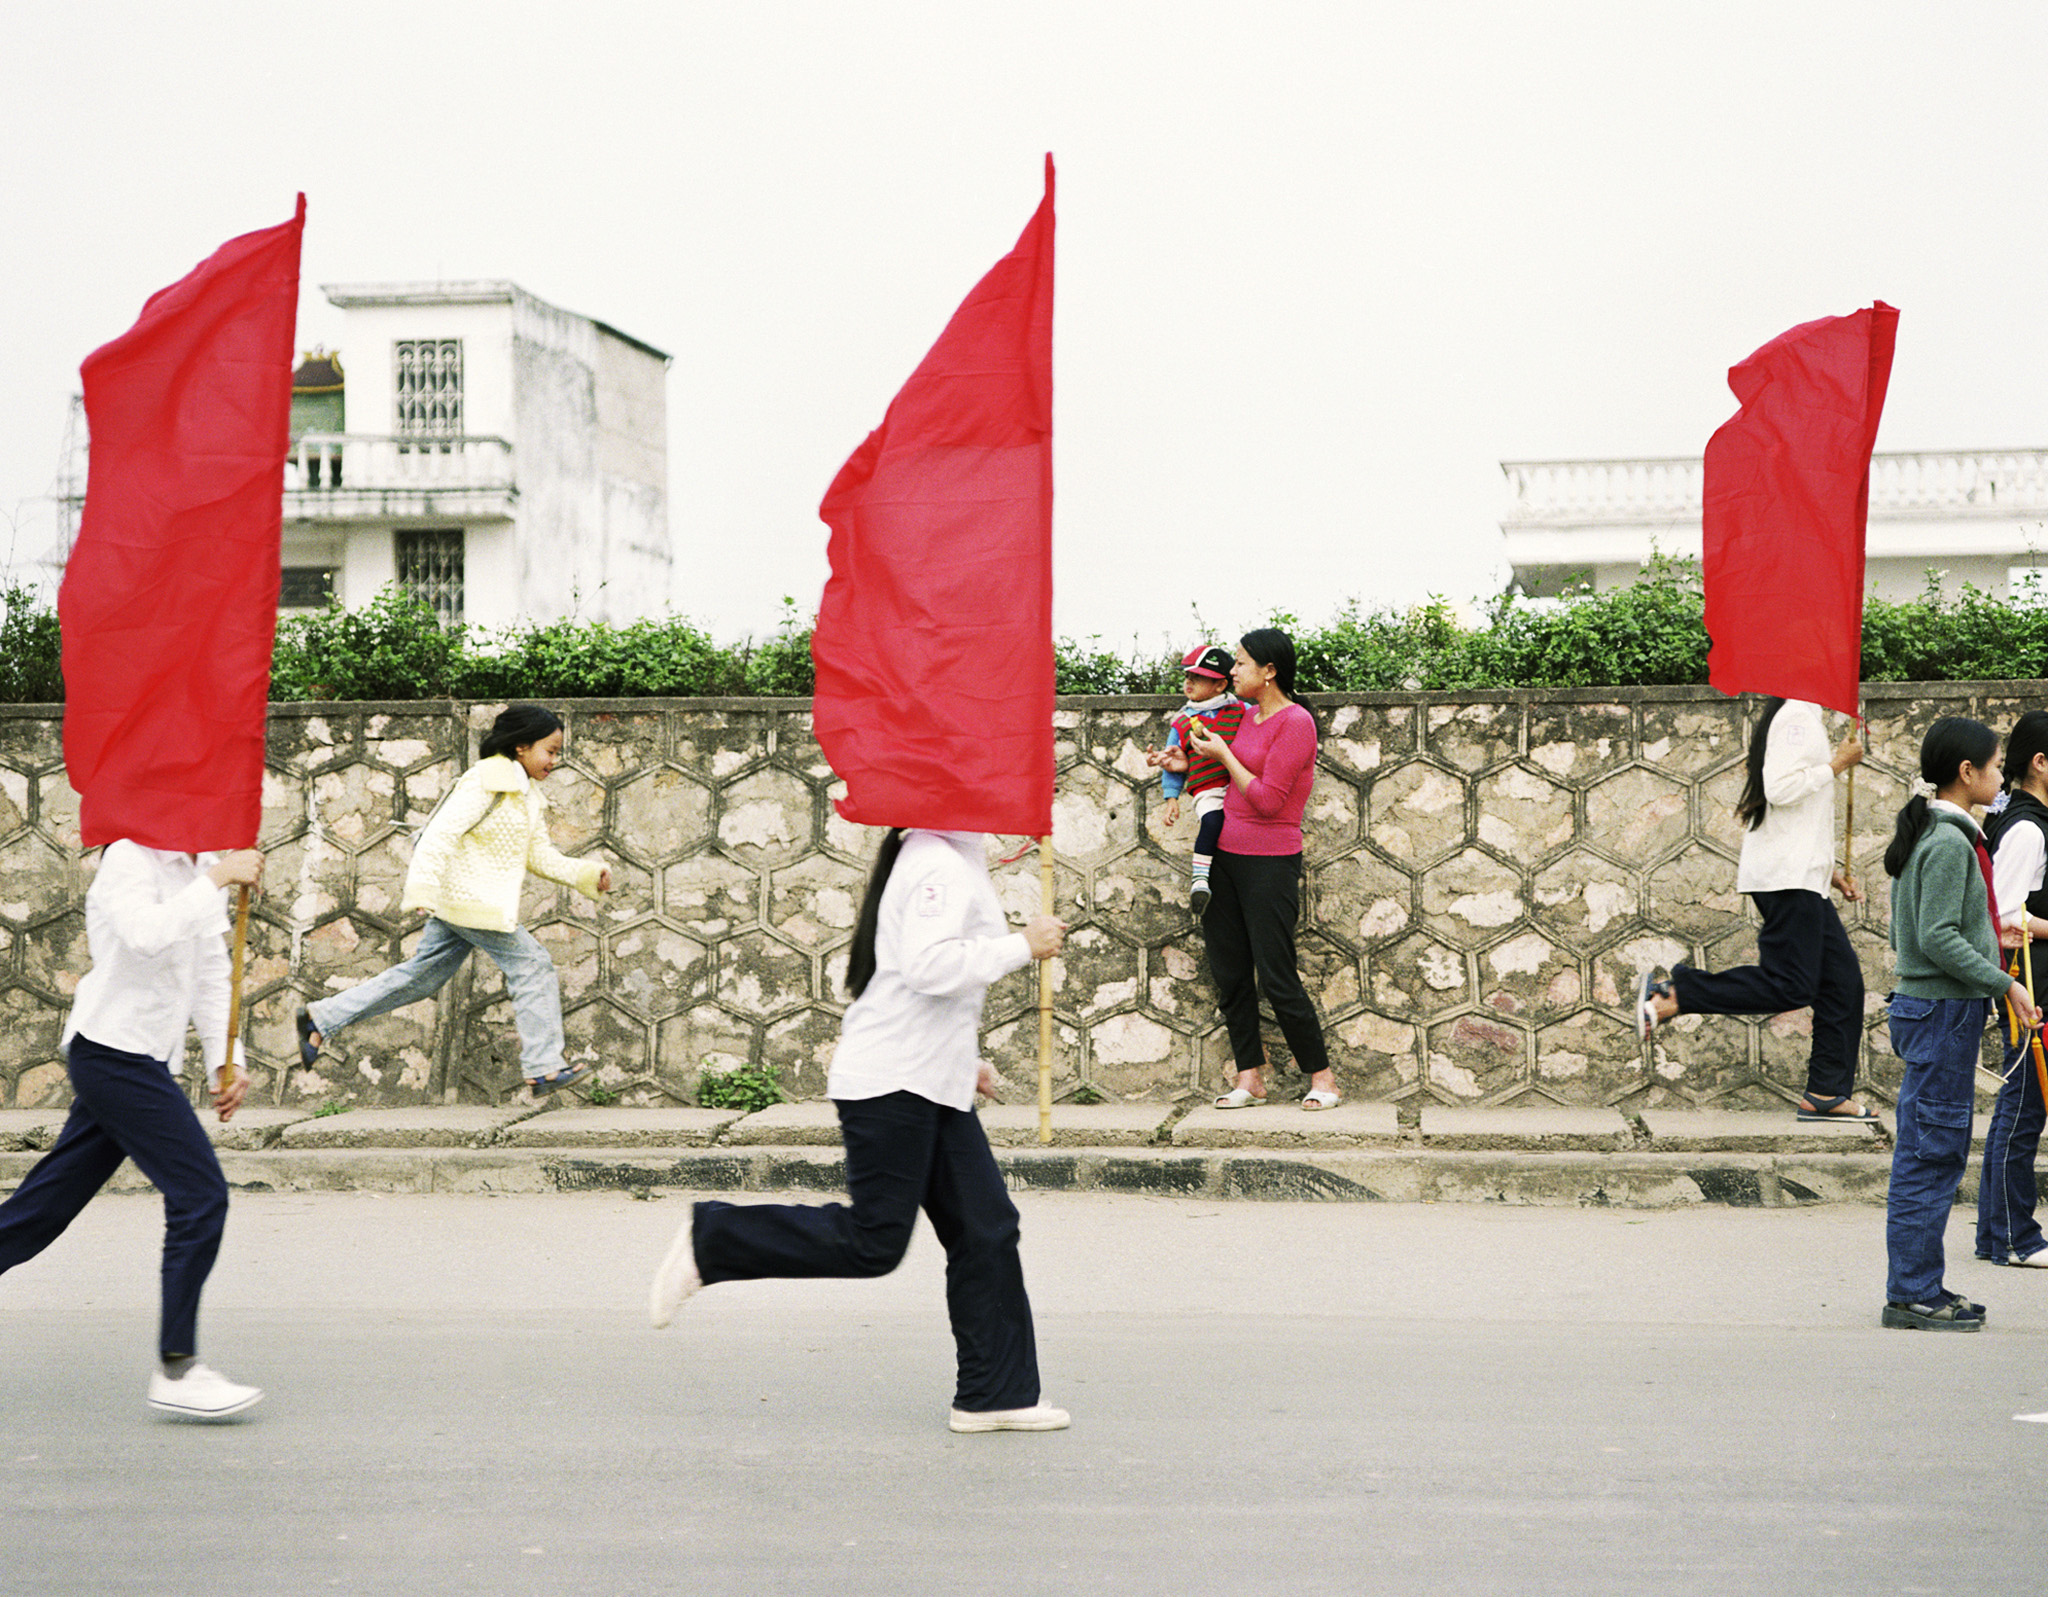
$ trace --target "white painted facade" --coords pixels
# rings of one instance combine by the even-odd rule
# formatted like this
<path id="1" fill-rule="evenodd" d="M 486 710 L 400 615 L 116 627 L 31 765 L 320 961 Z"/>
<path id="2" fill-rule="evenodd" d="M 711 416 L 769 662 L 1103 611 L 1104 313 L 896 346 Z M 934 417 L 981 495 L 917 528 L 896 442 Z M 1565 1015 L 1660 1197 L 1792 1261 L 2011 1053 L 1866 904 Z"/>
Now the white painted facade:
<path id="1" fill-rule="evenodd" d="M 508 281 L 324 286 L 323 293 L 344 315 L 338 354 L 346 368 L 346 433 L 305 433 L 295 443 L 286 478 L 283 550 L 285 567 L 329 570 L 339 602 L 355 608 L 399 577 L 408 534 L 460 534 L 460 618 L 485 628 L 572 616 L 621 623 L 663 611 L 670 591 L 665 394 L 669 356 L 598 321 L 551 306 Z M 398 346 L 415 341 L 459 342 L 459 429 L 422 434 L 401 416 Z"/>
<path id="2" fill-rule="evenodd" d="M 1930 567 L 1950 592 L 1965 583 L 2004 596 L 2033 571 L 2048 568 L 2048 450 L 1889 452 L 1873 456 L 1865 552 L 1867 588 L 1885 600 L 1907 600 L 1925 591 Z M 1702 551 L 1703 461 L 1697 458 L 1502 463 L 1511 500 L 1500 524 L 1517 586 L 1530 595 L 1549 596 L 1582 582 L 1602 591 L 1632 582 L 1653 553 L 1697 559 Z"/>

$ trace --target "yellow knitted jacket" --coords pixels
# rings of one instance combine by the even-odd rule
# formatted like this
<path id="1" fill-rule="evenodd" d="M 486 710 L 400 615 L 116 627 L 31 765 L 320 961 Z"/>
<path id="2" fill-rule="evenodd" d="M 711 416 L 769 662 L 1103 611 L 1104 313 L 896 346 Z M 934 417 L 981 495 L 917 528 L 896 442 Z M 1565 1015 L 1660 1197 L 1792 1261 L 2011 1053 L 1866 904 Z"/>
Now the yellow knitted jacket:
<path id="1" fill-rule="evenodd" d="M 449 923 L 482 930 L 508 932 L 517 927 L 521 892 L 528 871 L 596 898 L 602 861 L 570 859 L 553 848 L 546 825 L 546 801 L 523 767 L 510 757 L 499 755 L 482 760 L 465 772 L 420 836 L 409 868 L 402 900 L 403 910 L 423 909 Z"/>

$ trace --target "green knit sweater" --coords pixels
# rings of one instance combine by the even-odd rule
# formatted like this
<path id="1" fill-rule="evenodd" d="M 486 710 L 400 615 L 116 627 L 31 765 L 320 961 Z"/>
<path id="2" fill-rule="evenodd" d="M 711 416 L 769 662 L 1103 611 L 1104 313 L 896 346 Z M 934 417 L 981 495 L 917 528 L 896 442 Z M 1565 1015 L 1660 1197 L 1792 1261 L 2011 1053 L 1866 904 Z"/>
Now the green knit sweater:
<path id="1" fill-rule="evenodd" d="M 1891 940 L 1895 955 L 1894 992 L 1929 999 L 1993 998 L 2007 992 L 2012 979 L 1999 963 L 1999 943 L 1992 923 L 1988 893 L 1975 850 L 1974 831 L 1959 816 L 1937 808 L 1891 888 Z"/>

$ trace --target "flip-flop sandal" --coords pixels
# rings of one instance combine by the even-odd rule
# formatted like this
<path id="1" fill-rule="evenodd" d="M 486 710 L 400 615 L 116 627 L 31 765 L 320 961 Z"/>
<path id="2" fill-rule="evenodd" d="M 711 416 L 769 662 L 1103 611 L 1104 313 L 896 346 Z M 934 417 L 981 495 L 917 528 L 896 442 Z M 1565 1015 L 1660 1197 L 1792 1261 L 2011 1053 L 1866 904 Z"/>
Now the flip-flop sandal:
<path id="1" fill-rule="evenodd" d="M 295 1019 L 299 1053 L 303 1065 L 309 1068 L 315 1068 L 321 1045 L 312 1040 L 315 1029 L 308 1010 L 302 1007 L 297 1012 Z"/>
<path id="2" fill-rule="evenodd" d="M 550 1074 L 527 1079 L 526 1084 L 535 1097 L 545 1096 L 557 1090 L 569 1087 L 580 1082 L 590 1074 L 589 1066 L 567 1067 Z"/>
<path id="3" fill-rule="evenodd" d="M 1302 1106 L 1305 1111 L 1320 1111 L 1336 1107 L 1342 1102 L 1341 1096 L 1335 1092 L 1321 1089 L 1313 1089 L 1306 1093 L 1302 1101 Z"/>
<path id="4" fill-rule="evenodd" d="M 1801 1122 L 1875 1122 L 1880 1118 L 1877 1112 L 1866 1106 L 1859 1106 L 1854 1113 L 1836 1113 L 1836 1107 L 1851 1102 L 1848 1096 L 1822 1097 L 1815 1098 L 1809 1095 L 1797 1106 L 1796 1119 Z"/>
<path id="5" fill-rule="evenodd" d="M 1248 1089 L 1236 1088 L 1214 1099 L 1214 1107 L 1221 1109 L 1241 1109 L 1247 1107 L 1264 1105 L 1268 1100 L 1265 1096 L 1252 1094 Z"/>

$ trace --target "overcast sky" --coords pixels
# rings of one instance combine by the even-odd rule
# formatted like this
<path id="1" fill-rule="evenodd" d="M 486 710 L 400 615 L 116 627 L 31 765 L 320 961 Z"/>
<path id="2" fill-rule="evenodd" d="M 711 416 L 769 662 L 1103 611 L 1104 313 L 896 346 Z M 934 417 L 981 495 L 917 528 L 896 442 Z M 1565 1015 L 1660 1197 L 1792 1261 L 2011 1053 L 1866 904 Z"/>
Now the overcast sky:
<path id="1" fill-rule="evenodd" d="M 1828 4 L 1133 3 L 1129 0 L 756 0 L 299 6 L 196 0 L 177 6 L 11 6 L 0 56 L 0 286 L 9 327 L 0 393 L 0 500 L 18 560 L 39 553 L 78 361 L 229 235 L 282 221 L 308 192 L 301 342 L 338 340 L 318 283 L 502 277 L 668 350 L 674 606 L 724 638 L 771 625 L 782 594 L 811 609 L 826 575 L 817 500 L 978 277 L 1010 246 L 1037 201 L 1044 151 L 1061 166 L 1056 331 L 1057 625 L 1119 645 L 1193 639 L 1193 611 L 1230 634 L 1280 608 L 1322 621 L 1348 596 L 1375 605 L 1498 588 L 1504 459 L 1694 454 L 1732 409 L 1725 368 L 1791 324 L 1887 298 L 1903 312 L 1880 449 L 2048 445 L 2046 6 L 2035 0 Z"/>

